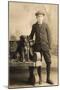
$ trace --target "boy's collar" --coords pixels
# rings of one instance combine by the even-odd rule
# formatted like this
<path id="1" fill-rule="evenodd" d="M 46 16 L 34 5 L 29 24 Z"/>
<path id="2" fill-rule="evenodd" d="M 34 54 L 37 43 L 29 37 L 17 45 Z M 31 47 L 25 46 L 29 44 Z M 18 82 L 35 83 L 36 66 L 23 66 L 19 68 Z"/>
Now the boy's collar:
<path id="1" fill-rule="evenodd" d="M 42 24 L 39 24 L 37 21 L 36 24 L 41 25 L 44 23 L 42 21 Z"/>

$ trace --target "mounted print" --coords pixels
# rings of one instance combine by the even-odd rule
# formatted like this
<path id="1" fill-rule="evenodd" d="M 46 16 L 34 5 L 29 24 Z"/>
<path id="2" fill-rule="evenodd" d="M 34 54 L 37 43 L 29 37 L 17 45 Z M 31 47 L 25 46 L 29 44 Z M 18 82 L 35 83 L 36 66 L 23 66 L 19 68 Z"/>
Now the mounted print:
<path id="1" fill-rule="evenodd" d="M 57 4 L 49 4 L 35 3 L 29 2 L 31 3 L 25 2 L 9 1 L 8 4 L 8 21 L 9 41 L 9 57 L 8 64 L 9 68 L 8 66 L 9 74 L 9 88 L 16 88 L 33 87 L 40 86 L 38 87 L 48 86 L 52 86 L 59 85 L 59 63 L 58 52 L 59 32 L 59 5 Z"/>

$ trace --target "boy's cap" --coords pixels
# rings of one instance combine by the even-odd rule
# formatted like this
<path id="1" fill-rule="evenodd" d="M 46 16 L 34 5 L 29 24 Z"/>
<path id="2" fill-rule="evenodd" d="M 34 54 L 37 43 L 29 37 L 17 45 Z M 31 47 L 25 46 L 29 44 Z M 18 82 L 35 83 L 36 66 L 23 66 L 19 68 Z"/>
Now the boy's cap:
<path id="1" fill-rule="evenodd" d="M 42 15 L 44 16 L 45 15 L 44 11 L 38 11 L 34 14 L 37 16 Z"/>

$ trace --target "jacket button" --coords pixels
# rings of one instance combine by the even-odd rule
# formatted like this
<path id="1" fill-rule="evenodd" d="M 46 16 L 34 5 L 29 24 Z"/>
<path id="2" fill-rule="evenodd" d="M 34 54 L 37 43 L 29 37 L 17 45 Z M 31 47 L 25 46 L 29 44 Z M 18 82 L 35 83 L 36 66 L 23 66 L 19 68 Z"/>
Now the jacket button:
<path id="1" fill-rule="evenodd" d="M 41 36 L 41 33 L 40 34 Z"/>

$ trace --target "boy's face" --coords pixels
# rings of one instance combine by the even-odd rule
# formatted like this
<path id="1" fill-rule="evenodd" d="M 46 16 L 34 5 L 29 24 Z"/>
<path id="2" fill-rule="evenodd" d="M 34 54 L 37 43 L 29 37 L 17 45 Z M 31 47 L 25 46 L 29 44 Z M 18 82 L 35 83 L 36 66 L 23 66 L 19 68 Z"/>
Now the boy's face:
<path id="1" fill-rule="evenodd" d="M 43 15 L 38 15 L 37 17 L 36 15 L 37 21 L 38 23 L 42 24 L 44 17 Z"/>

